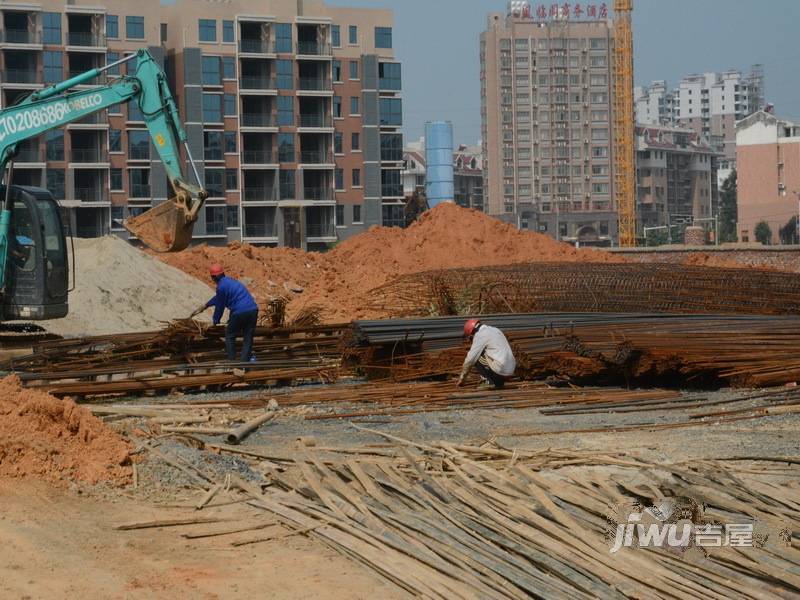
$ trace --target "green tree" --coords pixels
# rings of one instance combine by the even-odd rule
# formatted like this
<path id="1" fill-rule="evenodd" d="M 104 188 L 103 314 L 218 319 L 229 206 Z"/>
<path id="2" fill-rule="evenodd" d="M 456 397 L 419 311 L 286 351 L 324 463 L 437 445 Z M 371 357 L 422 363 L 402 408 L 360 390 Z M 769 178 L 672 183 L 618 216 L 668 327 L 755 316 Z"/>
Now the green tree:
<path id="1" fill-rule="evenodd" d="M 770 227 L 768 223 L 764 221 L 761 221 L 756 224 L 754 231 L 754 234 L 757 241 L 765 245 L 770 245 L 772 238 L 772 232 Z"/>
<path id="2" fill-rule="evenodd" d="M 794 215 L 779 231 L 780 244 L 798 244 L 797 215 Z"/>
<path id="3" fill-rule="evenodd" d="M 719 220 L 719 235 L 721 243 L 730 242 L 736 242 L 738 238 L 736 228 L 736 224 L 738 220 L 737 197 L 737 173 L 735 169 L 723 183 L 720 195 Z"/>

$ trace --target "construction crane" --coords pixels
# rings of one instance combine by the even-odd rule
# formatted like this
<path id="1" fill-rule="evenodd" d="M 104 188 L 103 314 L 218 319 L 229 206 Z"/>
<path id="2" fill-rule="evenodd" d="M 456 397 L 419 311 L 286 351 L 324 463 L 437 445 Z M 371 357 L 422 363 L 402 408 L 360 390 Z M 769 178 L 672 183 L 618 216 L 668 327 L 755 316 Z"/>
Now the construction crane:
<path id="1" fill-rule="evenodd" d="M 614 183 L 619 223 L 619 246 L 624 247 L 634 247 L 636 242 L 635 125 L 633 94 L 633 40 L 631 14 L 633 9 L 632 0 L 615 0 L 614 5 L 615 14 L 613 63 L 614 69 L 613 123 Z"/>

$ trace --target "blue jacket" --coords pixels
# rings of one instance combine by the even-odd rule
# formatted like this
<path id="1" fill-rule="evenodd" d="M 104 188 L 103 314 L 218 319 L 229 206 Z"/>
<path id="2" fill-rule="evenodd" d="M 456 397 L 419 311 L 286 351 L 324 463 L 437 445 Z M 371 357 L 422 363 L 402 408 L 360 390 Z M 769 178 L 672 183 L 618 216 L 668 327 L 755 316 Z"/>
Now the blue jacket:
<path id="1" fill-rule="evenodd" d="M 258 307 L 252 296 L 244 285 L 240 281 L 224 276 L 217 282 L 217 293 L 206 305 L 206 307 L 215 306 L 213 322 L 216 326 L 220 321 L 226 308 L 229 310 L 231 315 L 252 311 L 257 311 Z"/>

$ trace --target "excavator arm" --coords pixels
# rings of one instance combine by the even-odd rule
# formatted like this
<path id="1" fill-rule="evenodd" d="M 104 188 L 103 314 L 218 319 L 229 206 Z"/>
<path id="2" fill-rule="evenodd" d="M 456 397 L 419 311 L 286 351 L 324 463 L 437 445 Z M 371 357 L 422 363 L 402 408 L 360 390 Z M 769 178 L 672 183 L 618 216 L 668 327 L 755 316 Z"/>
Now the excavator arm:
<path id="1" fill-rule="evenodd" d="M 164 73 L 146 49 L 141 49 L 135 54 L 101 68 L 91 70 L 63 82 L 33 93 L 17 104 L 0 111 L 0 172 L 6 180 L 6 190 L 10 189 L 10 178 L 5 168 L 14 158 L 20 143 L 118 104 L 132 101 L 137 103 L 175 191 L 176 197 L 122 224 L 145 244 L 160 252 L 180 251 L 189 245 L 194 223 L 207 195 L 202 186 L 187 144 L 187 136 L 180 122 L 176 105 Z M 5 269 L 10 242 L 11 210 L 10 194 L 6 193 L 0 218 L 0 289 L 4 287 Z M 120 76 L 106 85 L 75 91 L 76 86 L 89 83 L 111 68 L 136 58 L 135 74 Z M 185 147 L 197 184 L 190 184 L 182 174 L 180 145 Z"/>

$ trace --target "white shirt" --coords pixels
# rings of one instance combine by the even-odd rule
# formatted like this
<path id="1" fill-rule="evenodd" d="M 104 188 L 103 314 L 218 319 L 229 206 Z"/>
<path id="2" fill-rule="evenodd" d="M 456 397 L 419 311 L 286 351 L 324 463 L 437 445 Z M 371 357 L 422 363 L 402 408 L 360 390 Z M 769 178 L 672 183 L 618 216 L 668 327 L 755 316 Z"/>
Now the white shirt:
<path id="1" fill-rule="evenodd" d="M 482 324 L 474 336 L 471 347 L 465 359 L 462 373 L 466 373 L 478 360 L 484 352 L 489 366 L 495 373 L 508 378 L 514 374 L 516 362 L 506 336 L 497 328 Z"/>

